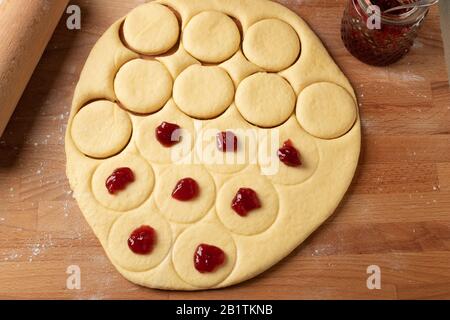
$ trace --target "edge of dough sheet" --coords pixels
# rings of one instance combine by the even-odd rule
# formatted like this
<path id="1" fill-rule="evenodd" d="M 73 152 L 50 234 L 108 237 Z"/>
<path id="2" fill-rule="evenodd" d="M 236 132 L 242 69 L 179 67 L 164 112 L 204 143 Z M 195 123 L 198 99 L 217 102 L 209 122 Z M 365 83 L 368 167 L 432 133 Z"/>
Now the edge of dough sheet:
<path id="1" fill-rule="evenodd" d="M 352 180 L 357 167 L 360 150 L 361 131 L 359 115 L 351 131 L 341 137 L 333 140 L 315 139 L 319 153 L 319 164 L 314 175 L 302 184 L 293 186 L 275 185 L 279 200 L 279 212 L 274 224 L 262 233 L 250 237 L 231 233 L 236 245 L 236 261 L 232 272 L 220 283 L 210 288 L 200 288 L 187 283 L 176 273 L 171 257 L 174 241 L 185 228 L 172 225 L 172 248 L 160 264 L 151 270 L 140 272 L 134 272 L 124 269 L 114 262 L 108 250 L 108 235 L 112 225 L 122 214 L 100 206 L 94 198 L 90 188 L 91 176 L 101 161 L 89 158 L 80 153 L 75 146 L 70 134 L 72 121 L 78 110 L 90 101 L 100 99 L 116 101 L 113 85 L 114 75 L 124 63 L 139 57 L 137 53 L 131 51 L 122 44 L 119 33 L 124 17 L 111 26 L 97 42 L 87 60 L 76 88 L 66 133 L 65 144 L 67 163 L 67 174 L 73 193 L 84 216 L 101 243 L 110 260 L 124 277 L 137 284 L 153 288 L 177 290 L 197 290 L 219 288 L 239 283 L 256 276 L 272 266 L 288 255 L 299 245 L 333 213 L 342 199 Z M 182 29 L 193 15 L 205 10 L 217 10 L 239 19 L 245 32 L 255 22 L 268 18 L 275 18 L 285 21 L 293 27 L 299 36 L 301 44 L 301 56 L 295 64 L 280 73 L 291 84 L 297 96 L 307 85 L 324 81 L 335 83 L 343 87 L 356 99 L 354 91 L 349 81 L 330 56 L 320 40 L 302 19 L 296 14 L 280 4 L 263 0 L 162 0 L 157 1 L 178 11 L 182 15 Z M 138 154 L 134 134 L 124 152 Z M 154 202 L 150 199 L 136 210 L 154 210 Z M 157 177 L 165 167 L 151 163 Z M 137 127 L 141 119 L 131 114 L 133 128 Z M 215 179 L 217 189 L 226 179 L 219 175 Z M 215 215 L 214 206 L 204 219 L 209 219 Z M 295 202 L 288 200 L 295 197 Z"/>

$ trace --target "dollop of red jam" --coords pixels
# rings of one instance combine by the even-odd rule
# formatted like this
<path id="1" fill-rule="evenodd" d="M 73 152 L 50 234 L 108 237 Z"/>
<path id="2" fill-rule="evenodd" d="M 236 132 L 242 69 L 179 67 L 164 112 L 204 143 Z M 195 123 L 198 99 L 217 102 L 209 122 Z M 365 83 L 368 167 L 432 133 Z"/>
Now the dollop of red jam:
<path id="1" fill-rule="evenodd" d="M 250 188 L 240 188 L 235 196 L 232 201 L 232 205 L 231 206 L 234 211 L 241 216 L 247 216 L 249 212 L 255 209 L 261 208 L 261 203 L 256 192 Z"/>
<path id="2" fill-rule="evenodd" d="M 223 250 L 215 246 L 206 244 L 201 244 L 195 249 L 194 260 L 194 265 L 197 271 L 201 273 L 213 272 L 216 268 L 223 264 L 225 260 L 225 254 Z"/>
<path id="3" fill-rule="evenodd" d="M 128 239 L 128 245 L 131 251 L 135 252 L 134 253 L 143 255 L 148 254 L 152 252 L 156 241 L 156 231 L 151 227 L 147 225 L 143 225 L 132 232 Z"/>
<path id="4" fill-rule="evenodd" d="M 294 147 L 292 141 L 288 140 L 284 142 L 282 147 L 278 150 L 277 154 L 281 162 L 282 162 L 286 165 L 292 167 L 297 167 L 301 165 L 300 155 L 298 150 Z"/>
<path id="5" fill-rule="evenodd" d="M 155 130 L 156 139 L 165 147 L 171 147 L 181 141 L 181 137 L 179 133 L 180 126 L 176 124 L 171 123 L 167 122 L 162 122 Z"/>
<path id="6" fill-rule="evenodd" d="M 194 179 L 190 178 L 184 178 L 177 183 L 172 193 L 172 197 L 177 200 L 182 201 L 188 201 L 193 199 L 198 196 L 199 192 L 199 187 L 197 183 Z"/>
<path id="7" fill-rule="evenodd" d="M 236 152 L 237 150 L 238 144 L 238 140 L 234 133 L 230 131 L 226 131 L 222 132 L 219 132 L 216 137 L 217 147 L 219 151 L 226 152 Z"/>
<path id="8" fill-rule="evenodd" d="M 113 195 L 120 191 L 124 190 L 129 184 L 135 181 L 135 177 L 133 172 L 130 168 L 126 167 L 122 167 L 124 168 L 119 168 L 115 170 L 114 171 L 107 179 L 105 185 L 109 193 Z"/>

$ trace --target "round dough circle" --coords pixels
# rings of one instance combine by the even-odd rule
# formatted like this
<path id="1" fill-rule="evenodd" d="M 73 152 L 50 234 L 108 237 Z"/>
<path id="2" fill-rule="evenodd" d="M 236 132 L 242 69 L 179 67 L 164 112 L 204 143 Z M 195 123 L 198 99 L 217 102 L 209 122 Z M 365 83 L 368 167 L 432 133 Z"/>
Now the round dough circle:
<path id="1" fill-rule="evenodd" d="M 203 119 L 207 119 L 215 117 L 221 114 L 229 107 L 233 100 L 234 94 L 234 85 L 231 79 L 225 71 L 219 67 L 215 66 L 208 66 L 192 65 L 182 72 L 175 81 L 173 93 L 174 100 L 178 107 L 186 114 L 195 118 Z"/>
<path id="2" fill-rule="evenodd" d="M 114 261 L 126 270 L 138 272 L 145 271 L 157 266 L 167 255 L 172 243 L 172 234 L 169 224 L 160 216 L 154 212 L 143 212 L 139 211 L 123 215 L 115 222 L 111 229 L 108 239 L 108 250 Z M 133 231 L 143 225 L 148 225 L 154 229 L 156 233 L 156 243 L 151 253 L 144 255 L 136 254 L 129 249 L 128 244 L 128 238 Z"/>
<path id="3" fill-rule="evenodd" d="M 173 80 L 170 74 L 163 64 L 157 61 L 151 60 L 135 59 L 127 63 L 121 67 L 116 76 L 114 83 L 115 94 L 124 107 L 133 112 L 143 114 L 156 112 L 164 106 L 171 96 Z"/>
<path id="4" fill-rule="evenodd" d="M 261 170 L 261 174 L 264 175 L 275 184 L 288 185 L 298 185 L 304 182 L 315 173 L 319 163 L 320 158 L 318 149 L 314 138 L 302 129 L 293 115 L 287 122 L 280 127 L 275 140 L 269 131 L 259 136 L 258 151 L 258 163 Z M 291 140 L 295 148 L 299 151 L 302 164 L 298 167 L 291 167 L 284 164 L 280 161 L 277 152 L 286 140 Z"/>
<path id="5" fill-rule="evenodd" d="M 275 19 L 266 19 L 256 23 L 250 27 L 245 35 L 243 43 L 243 51 L 247 58 L 252 62 L 268 71 L 278 72 L 287 68 L 295 62 L 300 52 L 300 42 L 297 34 L 291 26 L 281 20 Z"/>
<path id="6" fill-rule="evenodd" d="M 102 163 L 96 170 L 92 178 L 92 190 L 95 197 L 103 206 L 112 210 L 123 212 L 136 208 L 142 204 L 149 196 L 153 189 L 154 183 L 154 176 L 152 168 L 145 160 L 138 156 L 130 154 L 125 154 L 119 157 L 112 158 Z M 107 179 L 117 168 L 128 167 L 133 171 L 135 177 L 135 181 L 129 184 L 126 189 L 112 195 L 108 191 L 105 185 Z"/>
<path id="7" fill-rule="evenodd" d="M 105 100 L 100 100 L 91 103 L 82 108 L 74 117 L 71 128 L 71 135 L 74 142 L 78 149 L 83 153 L 88 156 L 96 158 L 106 158 L 115 155 L 125 148 L 132 134 L 132 124 L 129 115 L 116 104 Z"/>
<path id="8" fill-rule="evenodd" d="M 213 205 L 216 193 L 214 181 L 208 172 L 201 165 L 176 165 L 166 170 L 165 170 L 158 180 L 155 189 L 155 201 L 159 209 L 165 217 L 171 221 L 182 223 L 191 223 L 196 221 L 203 217 Z M 171 195 L 177 183 L 182 179 L 188 177 L 193 179 L 198 183 L 199 189 L 199 195 L 195 198 L 189 201 L 181 201 L 174 199 Z"/>
<path id="9" fill-rule="evenodd" d="M 231 18 L 224 14 L 216 11 L 205 11 L 193 17 L 189 22 L 183 32 L 183 44 L 186 50 L 194 57 L 201 61 L 209 63 L 219 63 L 224 61 L 231 57 L 240 48 L 240 35 L 239 30 L 235 23 Z"/>
<path id="10" fill-rule="evenodd" d="M 295 107 L 295 101 L 296 97 L 292 88 L 288 82 L 280 76 L 276 74 L 261 73 L 257 73 L 243 80 L 237 90 L 235 100 L 236 105 L 243 117 L 252 124 L 262 127 L 273 127 L 279 125 L 288 119 L 293 112 Z"/>
<path id="11" fill-rule="evenodd" d="M 183 160 L 192 150 L 194 142 L 194 137 L 195 133 L 194 129 L 193 120 L 188 117 L 176 108 L 172 100 L 164 107 L 162 111 L 147 117 L 139 124 L 136 136 L 136 144 L 143 157 L 152 163 L 164 164 L 175 163 Z M 164 121 L 176 124 L 180 126 L 180 131 L 181 141 L 173 146 L 171 147 L 165 147 L 156 139 L 155 130 Z"/>
<path id="12" fill-rule="evenodd" d="M 178 21 L 175 15 L 171 10 L 164 6 L 156 3 L 150 3 L 138 7 L 129 13 L 123 25 L 123 35 L 129 47 L 142 54 L 153 55 L 164 53 L 173 47 L 177 42 L 179 35 L 179 26 Z"/>
<path id="13" fill-rule="evenodd" d="M 211 287 L 220 283 L 229 275 L 234 267 L 236 260 L 236 248 L 233 239 L 225 228 L 218 223 L 208 222 L 204 222 L 190 227 L 181 234 L 177 239 L 173 247 L 172 260 L 176 271 L 181 278 L 188 283 L 195 286 L 204 288 Z M 218 267 L 214 272 L 208 273 L 201 273 L 195 269 L 194 262 L 194 256 L 196 248 L 201 244 L 207 244 L 219 247 L 224 251 L 226 256 L 224 264 Z"/>
<path id="14" fill-rule="evenodd" d="M 238 175 L 227 181 L 219 191 L 216 203 L 217 213 L 220 219 L 227 229 L 235 233 L 245 235 L 254 235 L 265 231 L 271 226 L 277 217 L 279 206 L 277 192 L 271 183 L 265 178 L 259 174 L 257 169 L 254 174 L 250 174 Z M 250 211 L 247 216 L 243 217 L 238 214 L 230 207 L 233 199 L 240 188 L 251 188 L 256 192 L 261 202 L 261 208 Z"/>
<path id="15" fill-rule="evenodd" d="M 297 118 L 300 124 L 308 133 L 319 138 L 326 139 L 332 139 L 340 137 L 349 131 L 355 122 L 357 117 L 356 105 L 352 96 L 343 88 L 335 84 L 326 82 L 311 84 L 301 92 L 298 99 L 296 112 Z"/>

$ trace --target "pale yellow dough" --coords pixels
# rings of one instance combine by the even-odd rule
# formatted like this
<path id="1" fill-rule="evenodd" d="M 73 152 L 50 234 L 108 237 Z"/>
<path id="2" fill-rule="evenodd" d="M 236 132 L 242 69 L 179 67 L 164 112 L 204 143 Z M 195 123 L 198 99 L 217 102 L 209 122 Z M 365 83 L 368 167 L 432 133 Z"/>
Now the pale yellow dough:
<path id="1" fill-rule="evenodd" d="M 234 92 L 234 88 L 232 80 L 224 70 L 219 67 L 213 66 L 206 66 L 192 65 L 179 75 L 175 82 L 173 92 L 174 101 L 180 109 L 188 115 L 200 119 L 207 119 L 215 117 L 219 115 L 225 111 L 233 101 Z"/>
<path id="2" fill-rule="evenodd" d="M 87 60 L 75 92 L 66 135 L 67 175 L 79 207 L 116 269 L 128 280 L 147 287 L 172 290 L 198 290 L 227 287 L 257 276 L 287 256 L 329 217 L 338 206 L 351 182 L 358 163 L 361 133 L 356 96 L 350 83 L 332 59 L 316 35 L 301 18 L 280 4 L 264 0 L 161 0 L 141 5 L 112 25 L 98 41 Z M 194 254 L 200 244 L 215 245 L 225 252 L 225 262 L 211 273 L 201 273 L 194 268 Z M 134 254 L 127 245 L 130 234 L 142 225 L 152 226 L 157 234 L 152 253 L 142 255 Z M 239 216 L 231 207 L 231 201 L 241 187 L 253 188 L 260 199 L 261 208 L 249 212 L 246 217 Z M 129 166 L 136 180 L 112 196 L 104 184 L 115 169 Z M 168 148 L 156 141 L 155 128 L 165 121 L 181 126 L 181 142 Z M 184 203 L 171 197 L 172 192 L 178 180 L 188 177 L 195 179 L 200 187 L 199 196 Z M 301 166 L 289 167 L 278 159 L 278 150 L 288 139 L 300 154 Z M 238 139 L 237 152 L 223 152 L 217 149 L 217 133 L 231 130 Z"/>
<path id="3" fill-rule="evenodd" d="M 174 46 L 178 39 L 179 35 L 179 27 L 177 17 L 166 7 L 156 3 L 150 3 L 141 6 L 131 11 L 125 20 L 123 27 L 123 31 L 124 37 L 127 43 L 131 48 L 140 53 L 150 55 L 154 55 L 166 52 Z"/>
<path id="4" fill-rule="evenodd" d="M 298 99 L 297 106 L 297 117 L 300 123 L 307 132 L 319 138 L 328 139 L 336 138 L 346 133 L 353 125 L 357 116 L 355 101 L 347 91 L 338 85 L 331 83 L 322 82 L 313 84 L 303 90 Z"/>
<path id="5" fill-rule="evenodd" d="M 283 21 L 276 19 L 266 19 L 256 23 L 248 29 L 245 35 L 243 46 L 244 53 L 250 61 L 263 68 L 268 71 L 272 71 L 276 72 L 285 69 L 293 64 L 298 56 L 300 51 L 300 44 L 298 36 L 293 28 Z"/>
<path id="6" fill-rule="evenodd" d="M 172 79 L 170 74 L 163 64 L 157 61 L 139 59 L 135 59 L 127 63 L 121 67 L 116 76 L 114 83 L 114 87 L 117 97 L 124 107 L 131 111 L 142 114 L 155 112 L 162 108 L 163 106 L 171 96 L 172 88 Z"/>
<path id="7" fill-rule="evenodd" d="M 88 156 L 96 158 L 105 158 L 114 155 L 122 150 L 126 145 L 131 137 L 132 129 L 131 119 L 128 114 L 124 111 L 116 104 L 112 102 L 103 100 L 99 100 L 91 103 L 84 107 L 76 116 L 73 121 L 71 131 L 71 136 L 78 149 Z"/>
<path id="8" fill-rule="evenodd" d="M 211 63 L 219 63 L 229 58 L 239 49 L 240 43 L 240 33 L 234 21 L 225 14 L 215 11 L 206 11 L 197 15 L 190 20 L 183 33 L 183 44 L 187 51 L 200 61 Z"/>
<path id="9" fill-rule="evenodd" d="M 273 127 L 279 125 L 288 119 L 294 110 L 296 97 L 294 92 L 289 83 L 280 76 L 276 74 L 262 73 L 257 73 L 243 80 L 238 87 L 235 98 L 237 107 L 244 118 L 251 123 L 263 127 Z"/>

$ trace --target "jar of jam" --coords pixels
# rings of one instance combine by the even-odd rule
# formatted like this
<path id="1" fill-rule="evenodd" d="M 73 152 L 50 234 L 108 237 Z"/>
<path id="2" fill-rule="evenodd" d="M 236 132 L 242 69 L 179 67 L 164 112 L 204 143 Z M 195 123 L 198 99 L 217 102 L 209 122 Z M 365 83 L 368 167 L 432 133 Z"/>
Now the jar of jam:
<path id="1" fill-rule="evenodd" d="M 416 8 L 384 13 L 388 9 L 404 4 L 413 2 L 413 0 L 349 0 L 342 19 L 341 34 L 343 42 L 350 53 L 360 60 L 370 65 L 385 66 L 393 63 L 399 60 L 408 53 L 428 12 L 428 8 Z"/>

